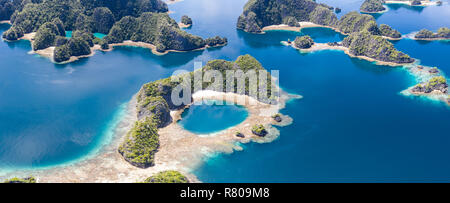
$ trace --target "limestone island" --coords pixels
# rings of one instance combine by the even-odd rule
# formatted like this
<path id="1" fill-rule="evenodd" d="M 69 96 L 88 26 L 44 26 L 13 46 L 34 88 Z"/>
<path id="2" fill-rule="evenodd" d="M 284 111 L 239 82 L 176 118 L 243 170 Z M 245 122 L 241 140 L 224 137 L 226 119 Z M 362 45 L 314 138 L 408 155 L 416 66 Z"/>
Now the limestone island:
<path id="1" fill-rule="evenodd" d="M 386 0 L 365 0 L 361 6 L 360 9 L 361 12 L 368 13 L 382 13 L 387 11 L 388 10 L 383 4 L 387 3 L 384 1 Z"/>
<path id="2" fill-rule="evenodd" d="M 413 39 L 418 40 L 425 40 L 429 41 L 438 40 L 450 40 L 450 29 L 445 27 L 440 27 L 442 28 L 438 29 L 437 33 L 433 33 L 432 31 L 425 29 L 420 30 L 418 33 L 416 33 Z"/>
<path id="3" fill-rule="evenodd" d="M 424 0 L 386 0 L 385 3 L 386 4 L 402 4 L 410 6 L 423 6 L 421 7 L 436 5 L 442 5 L 442 1 L 438 1 Z"/>
<path id="4" fill-rule="evenodd" d="M 71 0 L 65 1 L 47 0 L 33 2 L 25 1 L 19 5 L 11 7 L 15 12 L 0 12 L 4 19 L 9 19 L 12 25 L 9 30 L 5 31 L 2 37 L 6 40 L 11 41 L 23 39 L 31 41 L 34 53 L 50 58 L 55 63 L 66 63 L 74 61 L 80 58 L 92 56 L 96 50 L 108 51 L 117 46 L 137 46 L 151 49 L 154 54 L 161 55 L 170 52 L 179 52 L 199 50 L 217 46 L 223 46 L 227 44 L 227 39 L 219 37 L 204 39 L 181 30 L 177 22 L 168 16 L 168 6 L 160 0 L 100 0 L 95 2 Z M 102 39 L 94 37 L 92 33 L 104 33 L 108 35 Z M 74 32 L 72 38 L 66 38 L 65 30 L 70 30 Z M 58 9 L 63 7 L 67 9 Z"/>
<path id="5" fill-rule="evenodd" d="M 270 142 L 278 138 L 279 132 L 274 126 L 285 126 L 292 123 L 292 118 L 279 112 L 288 100 L 301 98 L 301 96 L 289 94 L 278 88 L 273 89 L 269 87 L 278 87 L 276 81 L 262 66 L 256 59 L 249 55 L 238 56 L 236 61 L 214 60 L 210 61 L 203 67 L 194 71 L 148 83 L 144 85 L 128 104 L 126 113 L 115 131 L 113 139 L 101 152 L 93 157 L 70 166 L 63 166 L 40 172 L 32 172 L 39 178 L 39 182 L 147 182 L 151 183 L 164 182 L 198 182 L 197 178 L 190 173 L 194 169 L 213 153 L 231 153 L 237 150 L 243 150 L 239 143 L 246 143 L 250 142 L 265 143 Z M 248 117 L 240 124 L 207 136 L 203 136 L 186 130 L 178 123 L 184 110 L 204 100 L 224 101 L 228 103 L 241 105 L 247 109 Z M 251 95 L 248 82 L 244 85 L 244 89 L 235 88 L 229 92 L 213 88 L 216 82 L 204 82 L 197 84 L 186 83 L 183 78 L 192 78 L 196 75 L 201 75 L 205 77 L 206 71 L 216 70 L 224 76 L 223 84 L 226 84 L 225 76 L 226 72 L 231 70 L 244 72 L 255 71 L 268 76 L 262 79 L 267 80 L 268 97 L 261 98 L 255 95 Z M 186 95 L 182 87 L 192 86 L 201 85 L 200 90 L 185 90 L 193 93 L 186 104 L 175 104 L 171 98 L 172 92 L 176 90 L 175 94 Z"/>
<path id="6" fill-rule="evenodd" d="M 24 178 L 18 178 L 16 177 L 3 181 L 3 183 L 37 183 L 36 178 L 32 176 Z"/>
<path id="7" fill-rule="evenodd" d="M 185 15 L 183 16 L 182 16 L 180 24 L 179 22 L 179 27 L 182 28 L 188 28 L 192 27 L 193 22 L 191 18 Z"/>
<path id="8" fill-rule="evenodd" d="M 401 34 L 396 30 L 387 25 L 382 25 L 378 26 L 374 17 L 367 14 L 361 14 L 355 11 L 347 13 L 338 20 L 337 16 L 330 7 L 324 4 L 319 4 L 311 0 L 284 0 L 276 1 L 250 0 L 245 6 L 242 14 L 238 19 L 237 28 L 245 31 L 251 33 L 261 34 L 269 30 L 283 30 L 296 31 L 300 32 L 302 28 L 313 27 L 320 27 L 329 28 L 344 35 L 348 35 L 354 32 L 358 32 L 364 30 L 370 30 L 375 35 L 379 35 L 390 40 L 397 40 L 401 39 Z"/>

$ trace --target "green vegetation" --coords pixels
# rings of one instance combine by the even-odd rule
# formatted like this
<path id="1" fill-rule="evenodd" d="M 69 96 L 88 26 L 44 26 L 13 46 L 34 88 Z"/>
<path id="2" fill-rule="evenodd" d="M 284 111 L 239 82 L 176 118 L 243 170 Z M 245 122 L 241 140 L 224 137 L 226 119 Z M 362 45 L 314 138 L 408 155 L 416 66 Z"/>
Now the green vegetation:
<path id="1" fill-rule="evenodd" d="M 150 177 L 145 180 L 144 183 L 189 183 L 189 180 L 183 175 L 180 172 L 176 171 L 165 171 L 157 173 L 157 174 Z"/>
<path id="2" fill-rule="evenodd" d="M 276 1 L 258 0 L 249 0 L 245 6 L 242 15 L 238 18 L 237 28 L 252 33 L 260 33 L 262 28 L 271 25 L 288 24 L 293 25 L 297 22 L 304 21 L 309 21 L 317 24 L 329 26 L 333 26 L 337 23 L 337 18 L 332 9 L 324 4 L 319 4 L 311 0 L 280 0 Z"/>
<path id="3" fill-rule="evenodd" d="M 343 46 L 348 47 L 351 54 L 358 56 L 366 56 L 370 58 L 386 62 L 403 63 L 411 63 L 415 60 L 403 53 L 395 49 L 394 45 L 385 39 L 380 36 L 373 35 L 367 31 L 353 33 L 347 37 L 343 41 Z"/>
<path id="4" fill-rule="evenodd" d="M 6 183 L 36 183 L 36 179 L 34 177 L 30 176 L 31 177 L 23 178 L 19 178 L 15 177 L 7 180 L 3 182 Z"/>
<path id="5" fill-rule="evenodd" d="M 170 15 L 163 13 L 143 13 L 140 17 L 136 18 L 129 16 L 123 18 L 114 25 L 108 35 L 103 39 L 108 43 L 119 43 L 128 40 L 139 42 L 143 42 L 155 45 L 158 52 L 162 52 L 169 50 L 187 51 L 205 47 L 206 43 L 205 40 L 200 37 L 192 35 L 180 29 L 175 21 L 168 16 Z M 219 44 L 210 44 L 214 46 Z M 221 42 L 226 40 L 224 38 Z"/>
<path id="6" fill-rule="evenodd" d="M 263 125 L 254 125 L 252 128 L 252 133 L 258 136 L 263 137 L 267 135 L 268 133 L 267 131 Z"/>
<path id="7" fill-rule="evenodd" d="M 171 123 L 170 110 L 180 109 L 192 101 L 192 98 L 188 98 L 188 100 L 185 104 L 175 105 L 172 101 L 172 91 L 179 85 L 192 92 L 197 91 L 194 87 L 199 86 L 201 90 L 211 88 L 214 82 L 207 82 L 192 84 L 182 80 L 174 83 L 171 78 L 166 78 L 145 84 L 137 94 L 137 103 L 138 121 L 135 126 L 127 135 L 126 140 L 122 144 L 119 151 L 127 161 L 136 166 L 145 168 L 153 165 L 153 158 L 158 146 L 156 143 L 157 138 L 156 129 L 164 127 Z M 271 76 L 256 59 L 249 55 L 243 55 L 233 62 L 222 60 L 213 60 L 208 62 L 204 67 L 193 72 L 187 73 L 180 76 L 188 76 L 192 82 L 195 74 L 200 73 L 204 75 L 207 70 L 218 70 L 222 75 L 225 79 L 227 70 L 240 70 L 244 73 L 251 71 L 264 71 L 261 73 L 267 73 L 267 90 L 270 97 L 268 101 L 261 99 L 260 102 L 272 102 L 275 98 L 275 94 L 270 90 L 272 89 Z M 250 90 L 250 86 L 247 81 L 243 89 L 238 89 L 238 85 L 235 81 L 232 92 L 249 95 Z M 224 78 L 223 84 L 224 89 L 227 82 Z M 182 90 L 180 96 L 186 94 Z M 225 91 L 225 89 L 221 90 L 215 89 L 217 91 Z M 258 91 L 257 94 L 262 93 Z"/>
<path id="8" fill-rule="evenodd" d="M 420 30 L 415 36 L 415 38 L 422 39 L 442 38 L 446 38 L 446 39 L 450 38 L 450 29 L 445 27 L 441 27 L 438 31 L 437 33 L 433 33 L 432 31 L 425 29 Z"/>
<path id="9" fill-rule="evenodd" d="M 373 16 L 365 14 L 360 14 L 357 12 L 350 12 L 343 16 L 342 16 L 338 23 L 337 28 L 342 32 L 348 34 L 355 32 L 359 32 L 364 30 L 365 28 L 367 29 L 366 25 L 372 22 L 373 25 L 373 23 L 377 24 Z"/>
<path id="10" fill-rule="evenodd" d="M 443 84 L 447 83 L 446 79 L 442 76 L 436 76 L 438 77 L 433 77 L 428 83 L 428 85 L 433 86 L 435 86 L 439 84 Z"/>
<path id="11" fill-rule="evenodd" d="M 225 38 L 222 38 L 218 36 L 211 38 L 207 38 L 205 41 L 206 45 L 211 46 L 211 47 L 214 46 L 224 45 L 228 43 L 228 39 L 224 37 Z"/>
<path id="12" fill-rule="evenodd" d="M 3 19 L 10 19 L 12 24 L 12 29 L 16 29 L 21 28 L 24 33 L 36 32 L 42 25 L 55 19 L 60 19 L 66 30 L 81 30 L 89 32 L 97 32 L 108 33 L 115 20 L 118 20 L 125 16 L 138 16 L 146 12 L 168 12 L 167 5 L 160 0 L 98 0 L 94 1 L 88 0 L 16 0 L 11 3 L 9 0 L 0 0 L 0 17 Z"/>
<path id="13" fill-rule="evenodd" d="M 284 20 L 283 24 L 285 24 L 292 27 L 300 27 L 300 25 L 296 18 L 291 16 L 284 18 Z"/>
<path id="14" fill-rule="evenodd" d="M 392 28 L 388 25 L 385 24 L 381 24 L 379 27 L 380 32 L 382 36 L 384 36 L 394 38 L 401 38 L 401 36 L 402 36 L 400 32 Z"/>
<path id="15" fill-rule="evenodd" d="M 437 33 L 438 37 L 443 38 L 450 38 L 450 29 L 445 27 L 443 27 L 439 29 Z"/>
<path id="16" fill-rule="evenodd" d="M 55 48 L 54 53 L 54 61 L 57 62 L 63 62 L 69 60 L 71 56 L 82 56 L 91 54 L 91 49 L 90 47 L 94 46 L 93 37 L 94 36 L 90 33 L 79 31 L 78 30 L 74 32 L 73 33 L 72 37 L 63 44 L 61 43 Z"/>
<path id="17" fill-rule="evenodd" d="M 420 0 L 413 0 L 411 3 L 411 5 L 415 6 L 420 5 L 422 4 Z"/>
<path id="18" fill-rule="evenodd" d="M 115 23 L 114 16 L 110 9 L 109 9 L 106 7 L 99 7 L 94 9 L 92 17 L 93 19 L 94 24 L 94 28 L 93 32 L 102 33 L 107 34 L 114 24 Z"/>
<path id="19" fill-rule="evenodd" d="M 371 13 L 378 12 L 386 10 L 385 9 L 383 5 L 386 2 L 383 0 L 365 0 L 361 6 L 360 9 L 361 12 L 366 12 Z"/>
<path id="20" fill-rule="evenodd" d="M 157 133 L 157 129 L 155 125 L 151 119 L 146 119 L 142 121 L 137 121 L 134 126 L 126 136 L 124 142 L 120 146 L 118 150 L 120 154 L 124 157 L 124 159 L 134 166 L 142 168 L 146 168 L 154 165 L 154 156 L 157 151 L 159 147 L 159 136 Z"/>
<path id="21" fill-rule="evenodd" d="M 7 40 L 14 41 L 12 40 L 16 40 L 24 36 L 24 32 L 23 32 L 22 28 L 18 27 L 19 28 L 13 27 L 4 32 L 2 37 Z"/>
<path id="22" fill-rule="evenodd" d="M 186 25 L 192 25 L 193 23 L 191 18 L 185 15 L 183 17 L 182 15 L 181 22 L 182 23 Z"/>
<path id="23" fill-rule="evenodd" d="M 60 30 L 60 27 L 56 24 L 52 22 L 48 22 L 46 23 L 45 23 L 38 29 L 34 38 L 33 45 L 33 50 L 38 50 L 45 49 L 47 48 L 55 45 L 55 41 L 57 36 L 65 36 L 65 32 L 64 30 Z M 56 20 L 56 22 L 61 22 L 58 20 Z"/>
<path id="24" fill-rule="evenodd" d="M 306 35 L 305 36 L 297 37 L 296 38 L 294 42 L 294 44 L 297 48 L 304 49 L 310 48 L 314 43 L 313 39 L 310 36 Z"/>
<path id="25" fill-rule="evenodd" d="M 419 31 L 415 36 L 415 38 L 435 38 L 435 36 L 433 32 L 429 30 L 425 29 L 423 29 Z"/>

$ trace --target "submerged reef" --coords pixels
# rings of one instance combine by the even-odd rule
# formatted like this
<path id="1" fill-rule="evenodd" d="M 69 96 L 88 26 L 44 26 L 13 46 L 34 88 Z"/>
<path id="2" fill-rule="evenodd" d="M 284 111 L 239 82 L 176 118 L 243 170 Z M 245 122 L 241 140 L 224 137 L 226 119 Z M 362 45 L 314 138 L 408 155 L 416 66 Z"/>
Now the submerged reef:
<path id="1" fill-rule="evenodd" d="M 177 171 L 169 170 L 171 171 L 163 171 L 156 174 L 148 178 L 143 182 L 145 183 L 188 183 L 190 182 L 186 176 Z"/>

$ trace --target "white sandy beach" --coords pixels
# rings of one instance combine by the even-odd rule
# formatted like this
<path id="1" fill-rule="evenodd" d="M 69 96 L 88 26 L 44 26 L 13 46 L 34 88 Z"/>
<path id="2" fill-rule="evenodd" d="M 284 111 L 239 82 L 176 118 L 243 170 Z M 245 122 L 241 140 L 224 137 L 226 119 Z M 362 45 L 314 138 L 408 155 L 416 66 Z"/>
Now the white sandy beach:
<path id="1" fill-rule="evenodd" d="M 111 142 L 101 149 L 98 154 L 86 160 L 67 166 L 62 166 L 44 170 L 32 171 L 28 173 L 37 177 L 39 182 L 117 182 L 121 183 L 130 182 L 139 182 L 152 175 L 161 171 L 170 170 L 177 170 L 183 173 L 193 182 L 198 182 L 197 178 L 190 173 L 192 171 L 212 155 L 218 153 L 231 153 L 236 150 L 243 150 L 237 143 L 246 143 L 251 142 L 266 143 L 275 140 L 279 135 L 279 131 L 275 128 L 270 126 L 275 125 L 285 126 L 293 122 L 290 117 L 283 115 L 285 121 L 281 123 L 277 124 L 271 116 L 278 112 L 285 104 L 287 100 L 294 98 L 301 98 L 301 96 L 290 95 L 283 92 L 278 105 L 273 105 L 265 104 L 247 96 L 230 93 L 226 93 L 210 91 L 198 91 L 193 96 L 194 102 L 199 102 L 203 100 L 222 100 L 231 102 L 240 101 L 246 101 L 238 104 L 245 106 L 249 114 L 246 120 L 236 126 L 230 128 L 210 135 L 197 135 L 183 129 L 177 122 L 184 109 L 171 112 L 174 121 L 168 126 L 159 130 L 160 140 L 160 148 L 155 157 L 155 166 L 144 169 L 135 167 L 125 161 L 117 151 L 118 147 L 126 134 L 131 128 L 137 118 L 135 97 L 129 102 L 126 115 L 122 119 L 118 126 L 114 131 L 114 136 Z M 251 129 L 254 124 L 264 124 L 269 133 L 266 137 L 262 138 L 252 134 Z M 244 134 L 246 138 L 239 138 L 234 135 L 238 131 Z"/>

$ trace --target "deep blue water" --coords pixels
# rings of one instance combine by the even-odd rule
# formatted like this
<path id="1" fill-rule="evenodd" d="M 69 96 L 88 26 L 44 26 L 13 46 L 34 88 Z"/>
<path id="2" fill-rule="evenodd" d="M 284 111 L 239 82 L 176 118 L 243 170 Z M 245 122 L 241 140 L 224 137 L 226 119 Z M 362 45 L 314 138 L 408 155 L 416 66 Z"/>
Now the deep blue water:
<path id="1" fill-rule="evenodd" d="M 193 105 L 184 111 L 182 115 L 182 119 L 178 123 L 184 128 L 189 131 L 199 134 L 209 134 L 217 132 L 239 124 L 247 118 L 248 114 L 247 110 L 244 107 L 236 105 L 225 105 L 221 102 L 217 103 L 214 101 L 207 101 L 203 104 Z"/>
<path id="2" fill-rule="evenodd" d="M 226 47 L 187 53 L 174 53 L 163 56 L 155 56 L 148 50 L 137 48 L 123 47 L 107 53 L 97 52 L 95 56 L 65 65 L 54 65 L 47 59 L 27 54 L 31 48 L 28 42 L 0 43 L 0 155 L 0 167 L 38 167 L 65 163 L 84 156 L 98 147 L 105 136 L 105 130 L 115 118 L 123 103 L 127 102 L 144 83 L 169 76 L 177 69 L 192 70 L 194 61 L 206 62 L 212 59 L 234 60 L 241 54 L 251 54 L 270 70 L 280 70 L 280 84 L 288 92 L 304 95 L 304 99 L 291 101 L 282 112 L 294 118 L 293 125 L 280 128 L 281 134 L 280 139 L 268 144 L 244 144 L 245 150 L 228 155 L 218 155 L 194 171 L 201 181 L 210 182 L 300 182 L 429 181 L 450 182 L 450 124 L 450 109 L 441 103 L 419 98 L 401 96 L 399 92 L 414 84 L 413 78 L 401 68 L 378 66 L 366 61 L 350 58 L 340 51 L 325 51 L 309 54 L 303 54 L 291 48 L 281 45 L 280 41 L 294 38 L 303 33 L 287 32 L 270 32 L 264 35 L 253 35 L 235 29 L 237 18 L 241 12 L 246 0 L 187 0 L 168 6 L 175 12 L 171 14 L 177 21 L 186 14 L 193 18 L 194 26 L 186 31 L 205 37 L 219 35 L 229 38 L 229 43 Z M 429 7 L 419 10 L 401 6 L 377 17 L 378 22 L 392 25 L 404 35 L 425 28 L 436 30 L 442 26 L 450 27 L 450 7 L 447 0 L 442 7 Z M 448 58 L 450 46 L 448 42 L 420 42 L 404 39 L 394 43 L 397 48 L 421 60 L 423 64 L 438 67 L 445 72 L 450 73 Z M 326 29 L 306 29 L 305 33 L 310 35 L 318 42 L 337 41 L 344 37 Z M 358 9 L 363 0 L 347 0 L 339 1 L 325 0 L 329 5 L 342 7 L 344 13 Z M 6 30 L 8 26 L 0 25 L 0 32 Z"/>

